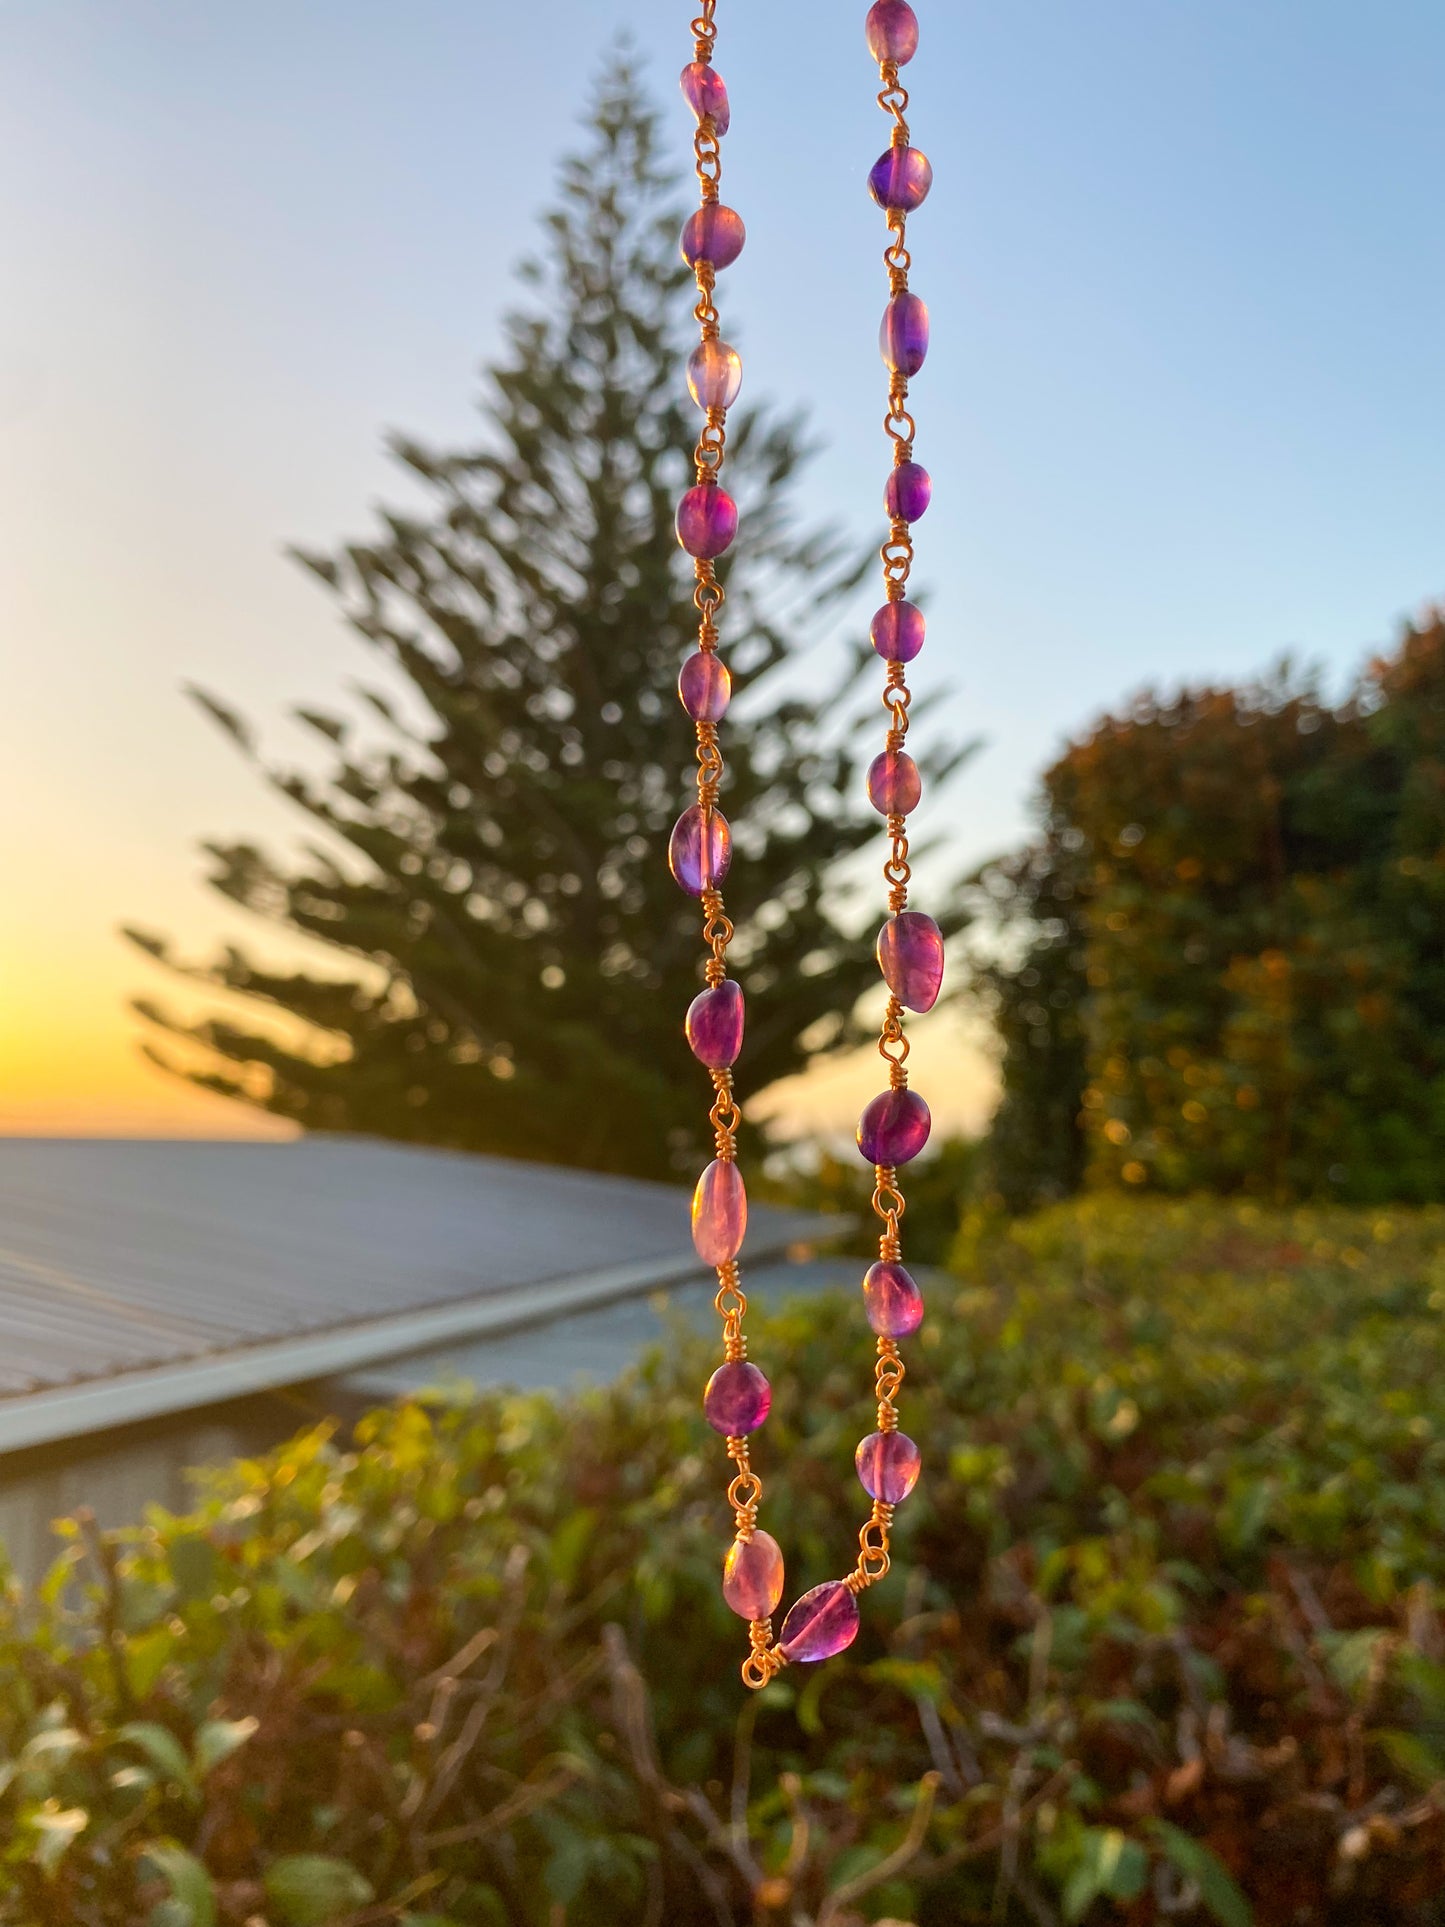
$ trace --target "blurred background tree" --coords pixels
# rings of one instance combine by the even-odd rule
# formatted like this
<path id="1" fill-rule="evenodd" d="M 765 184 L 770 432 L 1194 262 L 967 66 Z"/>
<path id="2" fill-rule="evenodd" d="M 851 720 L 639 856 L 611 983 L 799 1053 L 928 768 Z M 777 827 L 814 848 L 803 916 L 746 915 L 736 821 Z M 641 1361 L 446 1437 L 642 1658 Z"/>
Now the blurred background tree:
<path id="1" fill-rule="evenodd" d="M 1297 1199 L 1433 1201 L 1445 1197 L 1445 620 L 1438 612 L 1407 628 L 1395 654 L 1373 661 L 1338 708 L 1286 666 L 1261 685 L 1142 695 L 1125 715 L 1107 717 L 1045 773 L 1040 838 L 979 876 L 985 914 L 1002 926 L 1001 952 L 983 978 L 1004 1042 L 1005 1096 L 988 1153 L 989 1183 L 1013 1207 L 1043 1200 L 1082 1183 Z"/>
<path id="2" fill-rule="evenodd" d="M 702 963 L 696 907 L 682 898 L 664 866 L 666 835 L 692 787 L 693 733 L 673 691 L 697 619 L 671 525 L 695 433 L 681 370 L 689 277 L 678 256 L 676 183 L 656 162 L 656 119 L 625 62 L 604 76 L 583 152 L 564 163 L 542 261 L 525 268 L 537 305 L 509 322 L 510 354 L 491 374 L 480 445 L 442 454 L 397 437 L 391 447 L 429 507 L 384 515 L 378 537 L 333 555 L 302 555 L 359 633 L 401 675 L 406 701 L 366 691 L 385 744 L 360 747 L 342 716 L 296 712 L 336 753 L 326 774 L 266 773 L 326 834 L 300 868 L 247 842 L 206 844 L 221 895 L 349 960 L 343 975 L 275 974 L 238 949 L 201 968 L 179 963 L 165 938 L 128 932 L 148 953 L 198 981 L 257 1000 L 302 1022 L 300 1045 L 218 1015 L 187 1025 L 148 1000 L 137 1008 L 184 1048 L 151 1050 L 163 1068 L 307 1125 L 659 1177 L 696 1161 L 705 1114 L 679 1032 L 687 985 Z M 746 538 L 726 568 L 726 650 L 741 700 L 729 715 L 725 804 L 740 850 L 728 894 L 740 931 L 733 958 L 750 996 L 746 1077 L 755 1091 L 803 1067 L 811 1052 L 849 1042 L 852 1006 L 876 980 L 870 925 L 858 936 L 838 915 L 849 894 L 838 868 L 877 827 L 850 803 L 861 787 L 849 743 L 853 684 L 867 650 L 798 678 L 777 673 L 816 640 L 868 562 L 829 530 L 799 526 L 792 487 L 809 452 L 798 421 L 737 409 L 729 423 L 729 487 L 741 501 Z M 221 699 L 198 695 L 211 716 L 252 756 L 253 734 Z M 939 779 L 957 754 L 941 748 L 926 760 Z"/>

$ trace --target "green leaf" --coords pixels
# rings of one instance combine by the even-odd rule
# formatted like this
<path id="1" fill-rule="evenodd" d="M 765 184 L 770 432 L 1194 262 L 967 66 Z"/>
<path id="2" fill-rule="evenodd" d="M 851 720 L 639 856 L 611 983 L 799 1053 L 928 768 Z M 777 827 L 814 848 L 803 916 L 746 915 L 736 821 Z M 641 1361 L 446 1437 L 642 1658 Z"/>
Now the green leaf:
<path id="1" fill-rule="evenodd" d="M 169 1563 L 177 1590 L 184 1600 L 198 1600 L 210 1597 L 217 1589 L 221 1577 L 219 1559 L 215 1548 L 208 1539 L 197 1533 L 183 1533 L 173 1540 L 168 1549 Z"/>
<path id="2" fill-rule="evenodd" d="M 193 1750 L 196 1776 L 202 1779 L 216 1766 L 229 1757 L 250 1739 L 259 1728 L 259 1720 L 252 1715 L 236 1720 L 214 1720 L 203 1723 L 197 1732 Z"/>
<path id="3" fill-rule="evenodd" d="M 1162 1820 L 1154 1820 L 1151 1828 L 1165 1855 L 1175 1867 L 1197 1886 L 1204 1905 L 1223 1927 L 1253 1927 L 1253 1914 L 1248 1902 L 1213 1852 L 1201 1841 Z"/>
<path id="4" fill-rule="evenodd" d="M 154 1722 L 128 1722 L 117 1731 L 115 1738 L 117 1744 L 126 1743 L 142 1752 L 165 1780 L 172 1782 L 191 1798 L 199 1791 L 189 1758 L 179 1740 L 166 1727 Z"/>
<path id="5" fill-rule="evenodd" d="M 360 1873 L 346 1861 L 323 1855 L 301 1854 L 277 1859 L 266 1872 L 263 1883 L 269 1901 L 287 1927 L 324 1927 L 336 1917 L 366 1904 L 374 1897 L 372 1887 Z"/>
<path id="6" fill-rule="evenodd" d="M 209 1873 L 198 1859 L 174 1841 L 164 1840 L 147 1845 L 143 1859 L 170 1888 L 170 1915 L 165 1927 L 174 1922 L 176 1927 L 215 1927 L 216 1909 L 214 1890 Z"/>
<path id="7" fill-rule="evenodd" d="M 52 1799 L 25 1816 L 38 1835 L 34 1856 L 37 1863 L 46 1874 L 53 1873 L 74 1842 L 89 1824 L 90 1815 L 85 1808 L 62 1808 L 58 1801 Z"/>
<path id="8" fill-rule="evenodd" d="M 175 1654 L 177 1643 L 175 1635 L 166 1627 L 160 1626 L 135 1634 L 127 1640 L 125 1648 L 125 1665 L 132 1693 L 137 1700 L 144 1700 L 149 1696 L 165 1667 Z"/>

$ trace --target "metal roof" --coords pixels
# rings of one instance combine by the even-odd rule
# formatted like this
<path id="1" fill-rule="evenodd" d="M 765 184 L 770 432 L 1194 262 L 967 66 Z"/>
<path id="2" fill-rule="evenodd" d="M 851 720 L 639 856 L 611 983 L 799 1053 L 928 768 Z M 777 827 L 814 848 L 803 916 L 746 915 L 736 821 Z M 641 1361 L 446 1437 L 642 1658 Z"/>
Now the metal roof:
<path id="1" fill-rule="evenodd" d="M 412 1353 L 490 1331 L 511 1330 L 700 1273 L 687 1229 L 687 1194 L 666 1185 L 365 1140 L 317 1136 L 282 1144 L 141 1140 L 0 1140 L 0 1451 L 35 1444 Z M 745 1256 L 767 1257 L 823 1229 L 817 1220 L 758 1207 L 751 1216 Z"/>

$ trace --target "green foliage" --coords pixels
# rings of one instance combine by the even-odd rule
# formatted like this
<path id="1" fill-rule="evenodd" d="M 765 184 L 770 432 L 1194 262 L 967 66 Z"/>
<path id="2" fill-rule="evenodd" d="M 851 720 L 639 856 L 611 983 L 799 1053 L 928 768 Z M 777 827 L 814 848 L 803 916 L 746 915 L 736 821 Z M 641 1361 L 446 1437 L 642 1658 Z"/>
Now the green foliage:
<path id="1" fill-rule="evenodd" d="M 1101 1196 L 1012 1226 L 970 1221 L 910 1362 L 905 1423 L 925 1450 L 926 1481 L 897 1515 L 895 1571 L 869 1599 L 858 1645 L 827 1668 L 788 1670 L 759 1698 L 739 1686 L 742 1630 L 718 1599 L 726 1468 L 696 1409 L 710 1351 L 682 1335 L 628 1384 L 560 1406 L 541 1398 L 487 1397 L 468 1407 L 410 1404 L 369 1417 L 352 1441 L 319 1432 L 218 1477 L 201 1512 L 107 1539 L 82 1521 L 44 1598 L 0 1611 L 0 1921 L 19 1927 L 382 1927 L 663 1927 L 854 1927 L 886 1917 L 921 1927 L 1179 1921 L 1190 1927 L 1426 1927 L 1445 1881 L 1445 1213 L 1205 1207 Z M 850 1564 L 851 1448 L 872 1417 L 859 1306 L 811 1303 L 783 1311 L 757 1335 L 778 1395 L 758 1456 L 794 1593 Z"/>
<path id="2" fill-rule="evenodd" d="M 655 117 L 624 69 L 605 78 L 585 152 L 566 163 L 533 282 L 536 308 L 511 319 L 509 354 L 490 373 L 480 446 L 445 453 L 393 440 L 416 508 L 387 513 L 373 539 L 303 559 L 389 673 L 360 739 L 347 717 L 298 711 L 331 760 L 322 775 L 271 770 L 268 778 L 322 834 L 300 866 L 245 842 L 209 845 L 212 885 L 226 898 L 331 951 L 325 974 L 282 974 L 237 951 L 189 975 L 254 1002 L 255 1024 L 220 1015 L 189 1026 L 148 1002 L 142 1012 L 185 1044 L 156 1060 L 208 1087 L 310 1125 L 655 1176 L 696 1166 L 707 1125 L 680 1033 L 679 987 L 701 974 L 698 917 L 666 872 L 667 835 L 693 784 L 696 744 L 674 688 L 698 620 L 672 524 L 698 425 L 682 380 L 689 278 L 679 259 L 677 183 L 658 167 Z M 850 741 L 858 647 L 850 666 L 798 674 L 799 655 L 822 642 L 867 559 L 798 517 L 794 484 L 808 452 L 799 424 L 755 407 L 734 409 L 728 423 L 727 484 L 742 505 L 745 538 L 726 562 L 725 648 L 740 700 L 728 715 L 724 804 L 741 853 L 729 891 L 740 932 L 731 956 L 754 1002 L 746 1068 L 756 1089 L 802 1069 L 812 1051 L 848 1041 L 850 1011 L 876 979 L 868 931 L 839 916 L 838 866 L 872 834 Z M 248 755 L 254 737 L 223 701 L 202 704 Z M 164 940 L 131 932 L 152 956 L 175 962 Z M 936 779 L 951 761 L 943 750 L 926 759 Z"/>
<path id="3" fill-rule="evenodd" d="M 985 901 L 1009 932 L 1004 958 L 986 977 L 1005 1042 L 1005 1097 L 992 1147 L 996 1187 L 1009 1205 L 1061 1194 L 1080 1183 L 1361 1202 L 1441 1200 L 1445 1185 L 1445 617 L 1406 630 L 1396 654 L 1373 663 L 1338 709 L 1286 671 L 1261 686 L 1141 696 L 1125 715 L 1105 718 L 1046 773 L 1043 834 L 1034 846 L 984 872 Z"/>

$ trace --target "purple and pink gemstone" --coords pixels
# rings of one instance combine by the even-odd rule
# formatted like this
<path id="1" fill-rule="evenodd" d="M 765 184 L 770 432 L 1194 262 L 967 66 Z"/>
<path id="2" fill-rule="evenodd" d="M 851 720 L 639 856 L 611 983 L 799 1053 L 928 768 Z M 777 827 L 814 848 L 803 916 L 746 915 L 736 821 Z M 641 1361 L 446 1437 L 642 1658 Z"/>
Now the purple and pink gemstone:
<path id="1" fill-rule="evenodd" d="M 743 1437 L 760 1428 L 771 1410 L 772 1395 L 769 1383 L 758 1367 L 744 1359 L 725 1362 L 713 1373 L 705 1390 L 703 1404 L 704 1416 L 711 1427 L 724 1437 Z"/>
<path id="2" fill-rule="evenodd" d="M 869 190 L 876 202 L 887 211 L 913 212 L 924 202 L 932 185 L 932 168 L 925 155 L 913 146 L 890 146 L 872 167 L 868 179 Z"/>
<path id="3" fill-rule="evenodd" d="M 700 897 L 720 884 L 728 872 L 732 853 L 731 831 L 726 819 L 717 808 L 706 810 L 700 805 L 693 805 L 682 813 L 671 832 L 668 851 L 668 863 L 675 880 L 691 896 Z"/>
<path id="4" fill-rule="evenodd" d="M 721 77 L 709 62 L 695 61 L 683 69 L 680 79 L 681 90 L 689 107 L 700 122 L 706 118 L 712 118 L 715 133 L 720 137 L 727 133 L 730 123 L 730 109 L 727 89 Z"/>
<path id="5" fill-rule="evenodd" d="M 866 1315 L 871 1328 L 878 1336 L 896 1339 L 912 1335 L 921 1325 L 924 1314 L 924 1303 L 920 1290 L 909 1272 L 898 1262 L 880 1261 L 870 1267 L 864 1278 L 862 1287 Z"/>
<path id="6" fill-rule="evenodd" d="M 925 639 L 925 620 L 921 609 L 902 599 L 888 602 L 875 613 L 870 626 L 870 639 L 877 654 L 884 659 L 908 663 L 920 653 Z"/>
<path id="7" fill-rule="evenodd" d="M 739 984 L 729 978 L 717 986 L 705 989 L 692 1001 L 685 1018 L 685 1034 L 692 1052 L 701 1064 L 710 1069 L 728 1069 L 736 1062 L 742 1047 L 745 1017 L 744 998 Z"/>
<path id="8" fill-rule="evenodd" d="M 723 554 L 734 540 L 738 526 L 738 509 L 732 497 L 716 482 L 696 484 L 680 498 L 676 516 L 677 539 L 684 550 L 695 558 L 711 560 Z"/>
<path id="9" fill-rule="evenodd" d="M 870 765 L 866 779 L 867 795 L 872 806 L 884 817 L 906 815 L 918 806 L 922 792 L 921 774 L 915 761 L 905 750 L 886 750 L 878 755 Z"/>
<path id="10" fill-rule="evenodd" d="M 726 1555 L 722 1587 L 724 1599 L 733 1612 L 748 1621 L 769 1619 L 781 1599 L 784 1583 L 784 1562 L 780 1548 L 770 1534 L 755 1529 L 748 1539 L 736 1539 Z"/>
<path id="11" fill-rule="evenodd" d="M 940 992 L 945 962 L 944 941 L 935 920 L 920 912 L 904 910 L 893 917 L 880 929 L 875 952 L 883 979 L 894 996 L 906 1008 L 922 1015 L 932 1009 Z"/>
<path id="12" fill-rule="evenodd" d="M 710 337 L 703 340 L 689 357 L 686 374 L 689 391 L 696 405 L 703 410 L 717 408 L 725 411 L 733 405 L 740 391 L 742 378 L 742 363 L 737 351 L 719 338 Z"/>
<path id="13" fill-rule="evenodd" d="M 686 659 L 679 674 L 678 685 L 679 696 L 686 713 L 695 721 L 718 722 L 725 713 L 731 698 L 731 678 L 729 672 L 714 650 L 699 650 Z"/>
<path id="14" fill-rule="evenodd" d="M 694 269 L 704 262 L 719 271 L 734 263 L 742 251 L 746 239 L 744 223 L 736 211 L 719 203 L 704 203 L 687 220 L 682 231 L 680 246 L 683 258 Z"/>
<path id="15" fill-rule="evenodd" d="M 699 1178 L 694 1194 L 691 1211 L 692 1237 L 698 1255 L 708 1266 L 722 1266 L 736 1257 L 743 1243 L 747 1222 L 747 1199 L 743 1179 L 735 1160 L 714 1159 Z"/>
<path id="16" fill-rule="evenodd" d="M 885 488 L 884 503 L 890 519 L 911 522 L 920 519 L 928 509 L 932 496 L 932 482 L 928 471 L 919 463 L 909 460 L 896 465 L 890 472 Z"/>
<path id="17" fill-rule="evenodd" d="M 927 1104 L 917 1092 L 906 1087 L 886 1091 L 871 1101 L 862 1113 L 857 1129 L 857 1143 L 864 1160 L 873 1165 L 894 1166 L 910 1162 L 925 1148 L 931 1129 L 931 1116 Z"/>
<path id="18" fill-rule="evenodd" d="M 843 1581 L 830 1581 L 812 1589 L 795 1602 L 784 1620 L 779 1640 L 779 1649 L 788 1661 L 798 1663 L 816 1662 L 830 1658 L 846 1649 L 857 1636 L 860 1620 L 857 1598 Z"/>
<path id="19" fill-rule="evenodd" d="M 919 40 L 919 24 L 913 9 L 905 0 L 877 0 L 867 14 L 866 33 L 869 52 L 880 64 L 890 61 L 899 65 L 907 64 L 915 55 Z"/>
<path id="20" fill-rule="evenodd" d="M 892 1506 L 900 1503 L 909 1496 L 917 1482 L 921 1466 L 921 1455 L 916 1444 L 902 1432 L 880 1432 L 869 1434 L 857 1447 L 855 1461 L 860 1482 L 870 1497 Z"/>
<path id="21" fill-rule="evenodd" d="M 929 342 L 929 315 L 925 302 L 916 294 L 903 290 L 892 297 L 887 306 L 880 326 L 879 345 L 884 364 L 893 372 L 910 378 L 920 371 L 926 358 Z"/>

